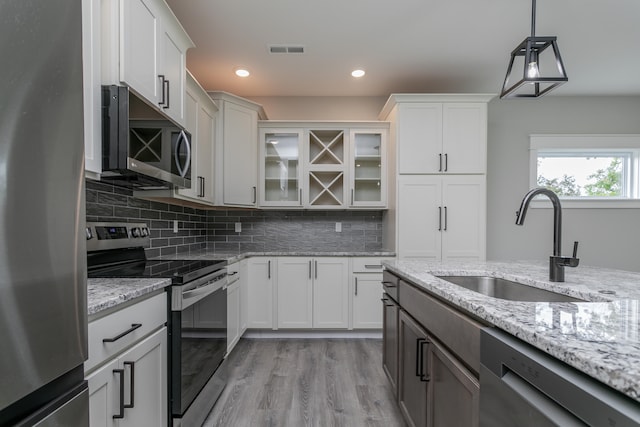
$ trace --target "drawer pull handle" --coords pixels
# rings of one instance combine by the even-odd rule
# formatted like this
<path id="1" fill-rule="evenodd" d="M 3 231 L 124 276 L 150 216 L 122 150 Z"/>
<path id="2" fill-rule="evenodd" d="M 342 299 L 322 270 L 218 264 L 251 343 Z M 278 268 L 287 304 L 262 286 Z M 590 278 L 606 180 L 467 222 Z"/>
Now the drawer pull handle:
<path id="1" fill-rule="evenodd" d="M 124 369 L 115 369 L 112 373 L 120 375 L 119 396 L 119 413 L 114 415 L 113 414 L 113 419 L 120 419 L 124 418 L 124 406 L 125 408 L 124 401 Z"/>
<path id="2" fill-rule="evenodd" d="M 235 272 L 229 273 L 228 276 L 233 276 L 239 273 L 236 271 Z"/>
<path id="3" fill-rule="evenodd" d="M 143 325 L 141 324 L 133 324 L 132 323 L 131 328 L 112 338 L 108 338 L 102 339 L 103 343 L 109 343 L 114 342 L 120 339 L 139 328 Z"/>
<path id="4" fill-rule="evenodd" d="M 391 287 L 392 288 L 397 287 L 397 285 L 391 282 L 385 281 L 383 281 L 382 284 L 387 287 Z"/>
<path id="5" fill-rule="evenodd" d="M 371 264 L 363 266 L 367 269 L 378 269 L 382 268 L 382 265 L 380 264 Z"/>

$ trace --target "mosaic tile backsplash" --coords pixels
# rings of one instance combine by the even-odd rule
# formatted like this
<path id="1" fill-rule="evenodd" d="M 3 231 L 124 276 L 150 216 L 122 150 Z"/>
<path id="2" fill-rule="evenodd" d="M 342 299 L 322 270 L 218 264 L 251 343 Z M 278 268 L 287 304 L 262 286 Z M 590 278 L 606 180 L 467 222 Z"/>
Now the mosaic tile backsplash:
<path id="1" fill-rule="evenodd" d="M 207 249 L 225 253 L 283 251 L 345 251 L 362 252 L 382 250 L 382 213 L 378 211 L 314 211 L 206 210 L 180 206 L 135 198 L 130 190 L 86 179 L 86 213 L 87 221 L 147 222 L 151 230 L 151 247 L 146 251 L 149 257 Z M 173 233 L 173 220 L 179 220 L 179 233 Z M 235 223 L 241 223 L 241 232 L 235 232 Z M 340 223 L 342 231 L 336 232 L 336 223 Z"/>

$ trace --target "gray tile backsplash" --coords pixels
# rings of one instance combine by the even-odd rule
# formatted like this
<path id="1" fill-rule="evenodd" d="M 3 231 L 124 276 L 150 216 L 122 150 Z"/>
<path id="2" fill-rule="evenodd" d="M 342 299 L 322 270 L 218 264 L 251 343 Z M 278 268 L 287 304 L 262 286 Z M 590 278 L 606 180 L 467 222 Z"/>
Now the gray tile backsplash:
<path id="1" fill-rule="evenodd" d="M 382 251 L 382 213 L 378 211 L 278 211 L 246 210 L 203 210 L 134 198 L 130 190 L 86 179 L 86 221 L 147 222 L 151 230 L 151 247 L 146 251 L 149 257 L 207 249 L 226 253 L 274 251 Z M 179 233 L 173 233 L 173 220 L 179 220 Z M 235 232 L 235 223 L 241 223 L 241 232 Z M 342 231 L 336 232 L 336 222 L 341 223 Z"/>
<path id="2" fill-rule="evenodd" d="M 90 221 L 146 222 L 150 228 L 151 234 L 151 247 L 147 249 L 147 256 L 151 257 L 181 253 L 186 253 L 192 250 L 199 250 L 207 248 L 207 211 L 188 207 L 178 206 L 135 198 L 130 190 L 86 179 L 86 219 Z M 179 229 L 177 234 L 173 232 L 173 220 L 179 220 Z"/>
<path id="3" fill-rule="evenodd" d="M 382 214 L 378 211 L 303 211 L 221 210 L 223 211 L 208 211 L 208 247 L 222 252 L 273 251 L 380 251 L 382 247 Z M 241 232 L 235 232 L 235 223 L 241 223 Z M 341 223 L 342 232 L 335 232 L 337 222 Z"/>

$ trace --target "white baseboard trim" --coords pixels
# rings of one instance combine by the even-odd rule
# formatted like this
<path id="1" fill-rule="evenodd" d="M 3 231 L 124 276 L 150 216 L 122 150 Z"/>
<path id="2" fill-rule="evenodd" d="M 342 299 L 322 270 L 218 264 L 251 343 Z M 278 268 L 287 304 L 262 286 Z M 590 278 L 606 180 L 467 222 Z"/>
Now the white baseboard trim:
<path id="1" fill-rule="evenodd" d="M 249 329 L 243 334 L 242 338 L 255 339 L 263 339 L 286 338 L 294 339 L 307 338 L 315 339 L 330 338 L 357 338 L 380 339 L 382 338 L 382 330 L 350 330 L 346 331 L 318 330 L 303 330 L 299 331 L 285 330 L 265 330 Z"/>

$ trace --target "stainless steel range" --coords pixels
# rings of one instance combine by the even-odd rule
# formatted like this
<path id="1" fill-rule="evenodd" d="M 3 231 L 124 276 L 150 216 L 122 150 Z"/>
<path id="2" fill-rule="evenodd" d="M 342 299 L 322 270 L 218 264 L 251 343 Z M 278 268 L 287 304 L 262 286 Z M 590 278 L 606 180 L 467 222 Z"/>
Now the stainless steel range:
<path id="1" fill-rule="evenodd" d="M 170 418 L 173 426 L 188 426 L 201 425 L 226 385 L 226 377 L 222 364 L 226 353 L 227 341 L 227 277 L 226 260 L 146 259 L 144 248 L 149 246 L 150 232 L 145 223 L 87 223 L 87 246 L 88 274 L 90 278 L 171 278 L 172 283 L 168 290 L 169 372 L 169 398 Z"/>

